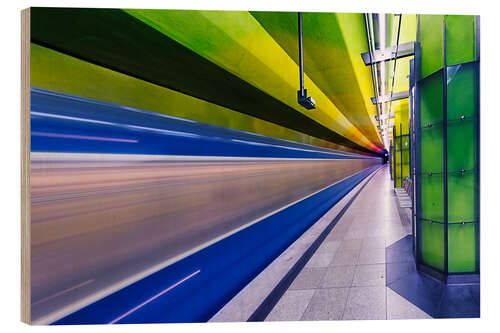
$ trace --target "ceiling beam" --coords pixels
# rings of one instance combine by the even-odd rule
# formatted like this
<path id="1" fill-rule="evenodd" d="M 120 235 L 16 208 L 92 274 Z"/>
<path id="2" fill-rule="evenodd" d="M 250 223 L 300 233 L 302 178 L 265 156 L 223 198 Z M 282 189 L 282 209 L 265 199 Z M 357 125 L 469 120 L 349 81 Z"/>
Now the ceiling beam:
<path id="1" fill-rule="evenodd" d="M 391 119 L 395 118 L 395 113 L 390 113 L 392 114 L 383 114 L 379 116 L 380 115 L 376 115 L 375 118 L 378 121 L 389 119 Z"/>
<path id="2" fill-rule="evenodd" d="M 396 52 L 396 45 L 391 45 L 393 46 L 388 47 L 383 50 L 375 50 L 370 57 L 370 52 L 367 52 L 360 54 L 366 66 L 378 63 L 393 60 Z M 414 46 L 415 42 L 410 42 L 399 45 L 397 51 L 397 59 L 414 55 Z"/>
<path id="3" fill-rule="evenodd" d="M 391 95 L 378 96 L 378 102 L 376 97 L 371 97 L 371 100 L 374 105 L 378 103 L 379 104 L 397 100 L 405 99 L 409 97 L 409 91 L 401 91 L 403 92 L 399 92 L 393 93 L 392 98 L 391 100 Z"/>

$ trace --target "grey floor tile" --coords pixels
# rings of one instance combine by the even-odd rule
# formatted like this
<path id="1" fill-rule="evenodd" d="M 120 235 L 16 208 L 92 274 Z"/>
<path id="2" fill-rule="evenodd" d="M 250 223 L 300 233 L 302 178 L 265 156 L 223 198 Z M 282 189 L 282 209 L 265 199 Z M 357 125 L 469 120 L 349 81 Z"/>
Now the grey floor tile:
<path id="1" fill-rule="evenodd" d="M 385 238 L 386 240 L 386 247 L 388 247 L 395 243 L 396 242 L 407 236 L 409 234 L 406 232 L 399 232 L 397 233 L 388 233 Z"/>
<path id="2" fill-rule="evenodd" d="M 388 177 L 376 177 L 361 193 L 328 236 L 294 281 L 288 290 L 272 311 L 266 320 L 314 320 L 361 319 L 400 319 L 425 318 L 426 314 L 394 292 L 386 288 L 385 248 L 408 234 L 408 228 L 401 224 L 395 195 L 393 189 L 386 188 L 390 181 Z"/>
<path id="3" fill-rule="evenodd" d="M 346 239 L 342 241 L 342 242 L 339 249 L 348 250 L 359 250 L 361 247 L 362 243 L 362 239 Z"/>
<path id="4" fill-rule="evenodd" d="M 330 266 L 338 266 L 355 265 L 357 264 L 359 255 L 360 249 L 345 249 L 339 248 L 336 253 L 331 263 L 330 262 Z"/>
<path id="5" fill-rule="evenodd" d="M 334 229 L 325 239 L 326 242 L 335 241 L 341 241 L 344 239 L 347 232 L 348 231 L 337 231 Z"/>
<path id="6" fill-rule="evenodd" d="M 367 237 L 363 239 L 362 245 L 362 249 L 384 249 L 385 247 L 385 239 L 382 237 Z"/>
<path id="7" fill-rule="evenodd" d="M 299 238 L 298 244 L 304 245 L 308 247 L 316 238 L 317 240 L 317 236 L 310 233 L 308 233 L 302 237 Z"/>
<path id="8" fill-rule="evenodd" d="M 362 230 L 355 229 L 357 230 L 352 230 L 350 229 L 345 235 L 344 239 L 361 239 L 363 238 L 365 234 L 365 230 L 360 229 Z"/>
<path id="9" fill-rule="evenodd" d="M 368 238 L 384 238 L 384 234 L 380 235 L 379 232 L 379 231 L 382 227 L 383 230 L 383 226 L 373 226 L 371 225 L 366 228 L 365 229 L 365 234 L 363 238 L 363 239 Z"/>
<path id="10" fill-rule="evenodd" d="M 313 289 L 318 288 L 323 278 L 327 268 L 320 268 L 312 267 L 308 268 L 304 267 L 294 280 L 289 288 L 290 290 L 305 289 Z"/>
<path id="11" fill-rule="evenodd" d="M 279 301 L 267 317 L 265 321 L 296 321 L 300 320 L 306 309 L 311 299 L 315 292 L 314 290 L 288 290 Z"/>
<path id="12" fill-rule="evenodd" d="M 402 224 L 399 216 L 396 218 L 385 218 L 384 220 L 386 224 L 394 225 L 398 225 L 401 226 Z"/>
<path id="13" fill-rule="evenodd" d="M 358 260 L 358 264 L 360 265 L 367 264 L 382 264 L 386 262 L 385 255 L 385 248 L 369 249 L 371 248 L 363 248 L 360 253 Z"/>
<path id="14" fill-rule="evenodd" d="M 376 228 L 384 228 L 387 222 L 382 219 L 376 218 L 378 219 L 373 219 L 371 224 L 370 225 L 371 227 Z"/>
<path id="15" fill-rule="evenodd" d="M 341 219 L 341 223 L 339 223 L 339 225 L 344 226 L 349 226 L 353 224 L 358 218 L 357 214 L 356 213 L 352 214 L 349 214 L 347 213 L 343 215 Z M 348 209 L 351 210 L 352 208 L 354 212 L 354 210 L 352 206 Z"/>
<path id="16" fill-rule="evenodd" d="M 351 204 L 348 209 L 344 213 L 341 217 L 346 219 L 343 221 L 351 221 L 357 217 L 357 212 L 354 208 L 353 210 L 354 204 Z M 355 201 L 354 202 L 355 204 Z"/>
<path id="17" fill-rule="evenodd" d="M 384 222 L 383 213 L 379 212 L 370 212 L 362 216 L 363 220 L 364 220 L 367 222 L 373 223 L 376 222 Z M 370 202 L 369 204 L 371 204 Z"/>
<path id="18" fill-rule="evenodd" d="M 373 220 L 374 216 L 373 214 L 367 213 L 362 213 L 358 215 L 357 214 L 356 223 L 362 224 L 366 224 L 369 223 Z"/>
<path id="19" fill-rule="evenodd" d="M 349 231 L 353 232 L 362 231 L 366 230 L 367 226 L 367 224 L 366 223 L 356 222 L 357 223 L 353 223 L 349 228 L 348 233 Z"/>
<path id="20" fill-rule="evenodd" d="M 342 320 L 358 320 L 362 319 L 366 320 L 375 319 L 386 319 L 386 286 L 376 286 L 374 287 L 351 287 Z"/>
<path id="21" fill-rule="evenodd" d="M 381 238 L 385 237 L 386 233 L 386 231 L 385 227 L 381 227 L 375 229 L 373 229 L 366 233 L 366 238 L 378 237 Z"/>
<path id="22" fill-rule="evenodd" d="M 387 319 L 428 319 L 432 317 L 389 288 L 386 288 L 387 296 Z"/>
<path id="23" fill-rule="evenodd" d="M 386 220 L 400 220 L 399 212 L 398 211 L 396 207 L 392 209 L 391 210 L 393 211 L 384 213 L 383 218 Z"/>
<path id="24" fill-rule="evenodd" d="M 350 226 L 350 222 L 349 224 L 338 224 L 334 227 L 332 231 L 335 232 L 335 231 L 338 232 L 346 233 L 349 229 L 351 225 Z"/>
<path id="25" fill-rule="evenodd" d="M 385 229 L 388 234 L 391 233 L 395 233 L 393 234 L 400 233 L 406 232 L 406 228 L 402 225 L 388 224 L 387 223 Z"/>
<path id="26" fill-rule="evenodd" d="M 301 319 L 302 320 L 316 321 L 319 320 L 341 320 L 345 307 L 349 291 L 349 288 L 332 288 L 330 289 L 321 289 L 317 290 L 310 301 L 308 306 Z"/>
<path id="27" fill-rule="evenodd" d="M 334 230 L 342 230 L 347 231 L 347 230 L 350 226 L 352 222 L 353 221 L 346 222 L 348 221 L 344 220 L 344 216 L 342 216 L 342 218 L 337 223 L 334 228 Z"/>
<path id="28" fill-rule="evenodd" d="M 305 267 L 305 268 L 314 267 L 328 267 L 333 259 L 335 252 L 319 252 L 317 251 L 310 259 L 307 263 Z"/>
<path id="29" fill-rule="evenodd" d="M 351 287 L 352 283 L 356 266 L 336 266 L 334 267 L 330 267 L 326 272 L 320 285 L 322 289 L 323 288 L 344 287 Z"/>
<path id="30" fill-rule="evenodd" d="M 331 253 L 335 253 L 340 246 L 341 242 L 342 241 L 327 241 L 325 240 L 320 246 L 317 251 L 317 252 L 322 253 L 326 252 Z"/>
<path id="31" fill-rule="evenodd" d="M 368 265 L 361 265 L 357 266 L 354 276 L 353 282 L 352 286 L 385 286 L 386 279 L 386 275 L 385 264 L 372 264 Z"/>

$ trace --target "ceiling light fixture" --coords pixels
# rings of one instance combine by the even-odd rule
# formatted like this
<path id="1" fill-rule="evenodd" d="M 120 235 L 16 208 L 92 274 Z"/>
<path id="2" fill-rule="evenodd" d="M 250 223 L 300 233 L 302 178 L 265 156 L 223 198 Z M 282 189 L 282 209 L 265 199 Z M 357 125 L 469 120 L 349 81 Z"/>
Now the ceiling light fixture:
<path id="1" fill-rule="evenodd" d="M 298 99 L 298 103 L 304 107 L 309 110 L 314 109 L 316 104 L 313 98 L 307 96 L 307 89 L 304 89 L 304 77 L 303 54 L 303 44 L 302 21 L 302 13 L 298 11 L 298 26 L 299 48 L 299 54 L 300 88 L 297 92 Z"/>

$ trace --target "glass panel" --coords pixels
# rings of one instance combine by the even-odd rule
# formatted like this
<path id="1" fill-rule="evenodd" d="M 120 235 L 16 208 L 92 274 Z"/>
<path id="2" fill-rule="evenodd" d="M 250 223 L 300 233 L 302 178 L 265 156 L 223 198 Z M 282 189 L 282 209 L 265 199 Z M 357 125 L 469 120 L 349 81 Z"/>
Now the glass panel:
<path id="1" fill-rule="evenodd" d="M 403 146 L 402 158 L 403 168 L 403 178 L 408 177 L 409 177 L 410 165 L 410 159 L 409 140 L 409 135 L 405 135 L 407 136 L 403 136 L 402 140 L 403 140 L 402 146 Z"/>
<path id="2" fill-rule="evenodd" d="M 449 120 L 458 119 L 462 116 L 469 117 L 474 116 L 475 100 L 475 64 L 470 63 L 468 64 L 463 64 L 447 68 L 447 114 Z"/>
<path id="3" fill-rule="evenodd" d="M 444 18 L 443 15 L 419 15 L 419 33 L 417 33 L 421 47 L 421 76 L 423 79 L 443 67 L 444 54 L 443 51 L 443 22 Z"/>
<path id="4" fill-rule="evenodd" d="M 476 221 L 476 197 L 477 191 L 475 170 L 476 166 L 476 153 L 477 135 L 475 127 L 475 102 L 477 97 L 475 77 L 475 63 L 467 63 L 447 68 L 447 89 L 448 141 L 448 223 L 448 267 L 450 273 L 457 273 L 474 272 L 476 268 L 476 232 L 477 224 L 467 223 L 463 225 L 455 222 L 465 222 Z M 474 56 L 473 42 L 473 20 L 469 17 L 455 17 L 451 19 L 464 24 L 461 31 L 471 36 L 454 36 L 458 38 L 469 38 L 468 45 L 456 46 L 457 53 L 453 61 L 472 61 Z M 463 169 L 467 171 L 463 174 L 456 172 Z M 462 117 L 466 117 L 462 120 L 458 120 Z M 471 28 L 466 29 L 467 25 Z"/>
<path id="5" fill-rule="evenodd" d="M 402 182 L 404 178 L 409 176 L 409 135 L 404 135 L 395 138 L 396 146 L 395 145 L 396 153 L 396 187 L 402 187 L 403 183 Z"/>
<path id="6" fill-rule="evenodd" d="M 469 222 L 475 220 L 475 175 L 472 171 L 463 175 L 453 173 L 448 175 L 448 219 L 449 223 L 458 222 Z"/>
<path id="7" fill-rule="evenodd" d="M 429 220 L 443 222 L 444 216 L 444 200 L 443 155 L 443 71 L 438 71 L 419 82 L 420 96 L 421 156 L 420 168 L 421 176 L 421 197 L 420 214 L 421 218 Z M 421 251 L 423 263 L 440 270 L 444 270 L 444 228 L 442 224 L 421 221 Z M 433 125 L 428 128 L 428 124 Z M 429 176 L 430 171 L 433 175 Z"/>
<path id="8" fill-rule="evenodd" d="M 444 210 L 444 200 L 443 179 L 442 175 L 434 175 L 432 176 L 422 175 L 421 180 L 422 201 L 421 204 L 421 217 L 430 220 L 443 222 Z"/>
<path id="9" fill-rule="evenodd" d="M 448 123 L 447 135 L 448 139 L 447 144 L 447 154 L 448 158 L 447 163 L 447 168 L 449 172 L 453 172 L 461 170 L 470 170 L 475 168 L 475 160 L 476 138 L 474 124 L 474 120 L 465 120 L 463 121 L 453 121 Z"/>
<path id="10" fill-rule="evenodd" d="M 475 60 L 475 18 L 471 15 L 445 15 L 446 29 L 446 60 L 448 66 L 455 65 L 461 63 L 473 61 Z"/>
<path id="11" fill-rule="evenodd" d="M 396 187 L 400 187 L 402 186 L 401 169 L 401 152 L 398 147 L 396 153 L 396 167 Z M 397 138 L 397 142 L 400 141 L 400 138 Z M 398 143 L 399 146 L 399 142 Z"/>
<path id="12" fill-rule="evenodd" d="M 421 172 L 426 173 L 430 172 L 437 173 L 443 171 L 443 130 L 441 125 L 437 125 L 430 128 L 423 128 L 421 131 L 421 154 L 422 158 L 421 165 Z"/>
<path id="13" fill-rule="evenodd" d="M 421 221 L 421 227 L 422 247 L 421 251 L 423 263 L 442 271 L 444 270 L 444 225 L 437 223 L 430 223 L 426 221 Z"/>
<path id="14" fill-rule="evenodd" d="M 420 126 L 423 127 L 443 120 L 443 72 L 440 71 L 419 82 L 420 86 L 420 99 L 421 115 Z"/>
<path id="15" fill-rule="evenodd" d="M 476 225 L 471 223 L 469 224 L 448 224 L 448 269 L 450 273 L 455 273 L 474 272 L 476 269 Z"/>
<path id="16" fill-rule="evenodd" d="M 454 171 L 464 169 L 466 170 L 475 168 L 475 157 L 476 137 L 474 120 L 475 110 L 475 64 L 464 64 L 447 68 L 447 72 L 448 76 L 447 83 L 448 92 L 447 97 L 448 133 L 448 171 Z M 465 120 L 457 120 L 464 116 Z"/>

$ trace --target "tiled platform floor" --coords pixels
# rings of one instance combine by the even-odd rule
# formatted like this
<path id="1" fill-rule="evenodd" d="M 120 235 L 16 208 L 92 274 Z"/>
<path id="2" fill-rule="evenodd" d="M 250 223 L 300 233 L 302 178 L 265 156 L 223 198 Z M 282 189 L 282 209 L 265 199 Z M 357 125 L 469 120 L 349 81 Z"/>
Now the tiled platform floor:
<path id="1" fill-rule="evenodd" d="M 268 315 L 265 321 L 332 320 L 382 319 L 416 319 L 438 317 L 452 307 L 437 308 L 446 298 L 461 297 L 460 302 L 464 302 L 473 308 L 469 313 L 479 314 L 479 287 L 457 293 L 446 293 L 447 288 L 433 280 L 423 277 L 415 271 L 411 249 L 411 226 L 402 224 L 398 211 L 397 201 L 390 181 L 389 168 L 384 166 L 371 180 L 359 195 Z"/>

